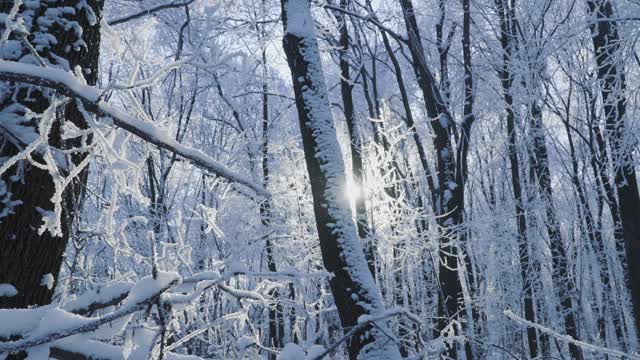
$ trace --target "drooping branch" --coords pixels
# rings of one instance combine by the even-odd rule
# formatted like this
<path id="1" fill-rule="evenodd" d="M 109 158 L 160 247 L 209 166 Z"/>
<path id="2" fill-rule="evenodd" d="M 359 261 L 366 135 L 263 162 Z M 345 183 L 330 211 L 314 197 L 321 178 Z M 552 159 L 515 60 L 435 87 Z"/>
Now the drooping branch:
<path id="1" fill-rule="evenodd" d="M 105 101 L 101 100 L 102 91 L 98 88 L 86 85 L 79 79 L 61 69 L 45 68 L 32 65 L 0 60 L 0 80 L 25 83 L 51 88 L 66 96 L 79 100 L 87 110 L 98 115 L 107 117 L 112 119 L 114 125 L 129 132 L 154 145 L 177 154 L 188 160 L 195 165 L 232 182 L 244 185 L 262 196 L 268 196 L 267 192 L 259 185 L 247 178 L 230 170 L 226 167 L 200 151 L 186 146 L 164 134 L 162 130 L 150 123 L 144 122 L 112 106 Z"/>
<path id="2" fill-rule="evenodd" d="M 548 334 L 561 341 L 577 346 L 581 348 L 595 353 L 599 353 L 613 356 L 617 358 L 623 359 L 640 360 L 640 356 L 633 354 L 629 354 L 621 351 L 609 349 L 583 342 L 570 336 L 562 334 L 533 322 L 524 319 L 516 315 L 510 310 L 505 310 L 504 315 L 515 322 L 531 328 L 535 328 L 541 332 Z"/>
<path id="3" fill-rule="evenodd" d="M 15 341 L 0 343 L 0 353 L 11 353 L 24 350 L 71 336 L 82 333 L 86 333 L 97 329 L 101 326 L 134 313 L 145 308 L 149 304 L 158 299 L 161 294 L 178 282 L 178 277 L 174 274 L 167 273 L 157 282 L 154 278 L 152 283 L 148 282 L 140 286 L 138 292 L 130 292 L 126 304 L 119 309 L 104 316 L 95 318 L 83 318 L 75 316 L 71 322 L 76 326 L 69 327 L 60 329 L 55 327 L 36 331 L 38 336 L 31 336 Z M 52 318 L 59 318 L 65 316 L 64 311 L 60 310 Z M 144 290 L 144 286 L 153 286 L 152 291 Z"/>

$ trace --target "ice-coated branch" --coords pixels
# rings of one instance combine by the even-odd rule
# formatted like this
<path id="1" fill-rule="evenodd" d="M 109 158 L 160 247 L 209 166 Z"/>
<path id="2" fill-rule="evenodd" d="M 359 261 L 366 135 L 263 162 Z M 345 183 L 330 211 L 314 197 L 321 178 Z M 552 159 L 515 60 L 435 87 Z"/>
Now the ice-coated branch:
<path id="1" fill-rule="evenodd" d="M 230 170 L 226 167 L 200 151 L 186 146 L 173 139 L 151 123 L 144 122 L 112 106 L 101 99 L 102 91 L 96 87 L 88 86 L 71 74 L 59 69 L 47 68 L 4 60 L 0 60 L 0 80 L 25 83 L 54 89 L 66 96 L 78 99 L 87 110 L 99 115 L 111 118 L 114 125 L 131 133 L 148 142 L 179 155 L 196 165 L 216 175 L 235 183 L 241 184 L 251 189 L 262 196 L 268 196 L 267 191 L 249 179 Z"/>
<path id="2" fill-rule="evenodd" d="M 516 315 L 510 310 L 505 310 L 504 313 L 507 317 L 519 324 L 535 328 L 542 332 L 550 335 L 557 339 L 577 346 L 585 350 L 617 357 L 623 359 L 640 360 L 640 356 L 633 354 L 629 354 L 621 351 L 609 349 L 593 345 L 573 338 L 573 337 L 561 334 L 553 330 L 533 322 L 531 322 Z"/>
<path id="3" fill-rule="evenodd" d="M 103 360 L 125 360 L 125 349 L 121 346 L 115 346 L 99 341 L 92 340 L 84 337 L 80 334 L 53 342 L 50 346 L 50 354 L 51 358 L 82 360 L 98 359 Z M 199 356 L 178 354 L 168 351 L 176 347 L 167 347 L 164 358 L 167 360 L 203 360 Z"/>
<path id="4" fill-rule="evenodd" d="M 361 316 L 358 320 L 358 325 L 353 327 L 341 337 L 322 351 L 309 358 L 309 360 L 319 360 L 335 350 L 343 343 L 355 336 L 357 336 L 364 331 L 367 330 L 370 325 L 376 325 L 376 322 L 382 321 L 397 316 L 408 313 L 403 309 L 397 309 L 395 310 L 386 312 L 382 315 L 373 317 L 374 316 Z M 389 341 L 394 340 L 390 338 Z"/>
<path id="5" fill-rule="evenodd" d="M 176 274 L 159 272 L 157 280 L 150 277 L 141 280 L 135 284 L 118 282 L 90 291 L 67 303 L 61 308 L 50 308 L 44 307 L 27 310 L 0 310 L 0 322 L 11 321 L 18 316 L 24 319 L 28 312 L 33 312 L 31 324 L 26 322 L 23 329 L 7 335 L 21 335 L 22 339 L 10 342 L 0 342 L 0 354 L 5 352 L 9 353 L 23 350 L 51 342 L 52 351 L 58 351 L 62 353 L 70 352 L 87 356 L 85 348 L 70 348 L 74 343 L 71 339 L 96 329 L 105 324 L 129 315 L 161 300 L 170 304 L 185 304 L 195 301 L 206 290 L 217 286 L 239 299 L 246 298 L 261 301 L 265 301 L 261 294 L 251 291 L 237 290 L 224 285 L 225 281 L 235 276 L 243 275 L 247 276 L 266 277 L 269 273 L 246 272 L 235 269 L 228 272 L 219 273 L 214 271 L 197 273 L 180 281 Z M 121 308 L 102 317 L 90 318 L 81 316 L 117 303 L 124 302 Z M 186 294 L 178 294 L 171 291 L 183 292 L 183 286 L 191 287 Z M 292 276 L 291 273 L 284 272 L 281 276 Z M 22 315 L 14 313 L 17 311 L 26 312 Z M 114 359 L 118 357 L 108 356 L 105 358 Z M 81 339 L 84 343 L 90 339 Z"/>

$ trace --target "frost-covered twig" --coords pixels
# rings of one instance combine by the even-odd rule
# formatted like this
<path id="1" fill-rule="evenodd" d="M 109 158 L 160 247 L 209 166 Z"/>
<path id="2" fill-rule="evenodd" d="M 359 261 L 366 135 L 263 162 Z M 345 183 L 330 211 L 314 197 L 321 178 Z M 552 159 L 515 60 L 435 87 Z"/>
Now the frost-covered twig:
<path id="1" fill-rule="evenodd" d="M 382 315 L 373 317 L 369 316 L 361 316 L 358 320 L 358 325 L 354 326 L 346 333 L 336 341 L 327 347 L 321 352 L 310 358 L 307 360 L 320 360 L 333 351 L 344 342 L 366 330 L 368 326 L 372 325 L 376 326 L 376 322 L 388 319 L 389 318 L 406 314 L 408 312 L 404 309 L 395 309 L 387 312 Z"/>
<path id="2" fill-rule="evenodd" d="M 353 11 L 350 11 L 341 7 L 329 4 L 330 3 L 323 3 L 322 7 L 333 11 L 340 12 L 353 17 L 357 18 L 366 22 L 370 23 L 382 31 L 386 32 L 390 36 L 400 43 L 405 44 L 409 41 L 406 38 L 390 28 L 386 26 L 381 22 L 374 16 L 370 15 L 363 15 Z"/>
<path id="3" fill-rule="evenodd" d="M 55 109 L 57 105 L 54 103 L 48 108 L 44 112 L 39 123 L 39 134 L 38 138 L 30 143 L 21 151 L 19 153 L 4 161 L 0 169 L 0 175 L 4 174 L 8 170 L 19 161 L 29 159 L 31 153 L 37 150 L 39 146 L 45 144 L 49 135 L 50 129 L 55 116 Z"/>
<path id="4" fill-rule="evenodd" d="M 116 19 L 108 20 L 107 23 L 109 26 L 113 26 L 117 25 L 137 19 L 141 17 L 150 15 L 156 12 L 167 9 L 176 8 L 187 6 L 194 2 L 196 0 L 187 0 L 189 1 L 179 2 L 173 1 L 169 3 L 161 5 L 145 10 Z"/>
<path id="5" fill-rule="evenodd" d="M 227 273 L 209 272 L 198 273 L 181 281 L 176 274 L 159 272 L 156 279 L 148 277 L 135 284 L 119 282 L 86 293 L 58 308 L 52 306 L 19 311 L 34 312 L 34 322 L 25 325 L 23 329 L 11 334 L 22 336 L 22 339 L 9 342 L 0 342 L 0 353 L 9 353 L 24 350 L 49 343 L 53 352 L 70 352 L 84 356 L 91 357 L 90 349 L 86 347 L 72 348 L 75 344 L 89 341 L 91 337 L 83 338 L 86 334 L 98 329 L 103 325 L 122 319 L 153 304 L 158 306 L 159 315 L 163 317 L 165 327 L 168 323 L 167 310 L 160 307 L 178 304 L 187 304 L 198 299 L 203 292 L 213 287 L 219 287 L 224 291 L 238 298 L 266 301 L 258 292 L 237 290 L 224 285 L 227 280 L 237 275 L 246 275 L 240 268 L 231 267 Z M 91 318 L 83 317 L 78 314 L 88 314 L 96 310 L 115 305 L 124 299 L 124 303 L 119 309 L 101 317 Z M 21 315 L 14 312 L 19 310 L 0 310 L 0 321 L 6 321 L 18 315 L 24 318 L 27 313 Z M 116 349 L 105 350 L 112 355 L 105 357 L 111 359 L 120 359 Z M 176 347 L 175 346 L 165 348 L 164 355 L 166 360 L 171 358 L 169 351 Z M 250 273 L 247 275 L 261 277 L 268 274 Z M 192 289 L 186 290 L 187 294 L 179 294 L 185 291 L 185 286 Z"/>
<path id="6" fill-rule="evenodd" d="M 152 74 L 148 77 L 138 82 L 134 82 L 135 78 L 139 72 L 137 71 L 132 72 L 131 77 L 126 85 L 115 82 L 110 82 L 108 86 L 109 89 L 124 90 L 129 90 L 150 87 L 157 84 L 159 79 L 165 74 L 193 61 L 197 53 L 181 60 L 171 62 L 163 66 L 157 71 Z M 128 93 L 131 97 L 132 93 Z M 135 97 L 132 98 L 137 100 Z"/>
<path id="7" fill-rule="evenodd" d="M 17 30 L 23 32 L 24 26 L 21 21 L 22 20 L 13 22 L 22 4 L 22 0 L 14 0 L 13 6 L 9 12 L 4 19 L 5 25 L 5 29 L 2 34 L 0 38 L 0 47 L 5 45 L 3 44 L 8 40 L 10 35 L 13 30 Z"/>
<path id="8" fill-rule="evenodd" d="M 155 145 L 179 155 L 196 165 L 230 181 L 246 186 L 262 196 L 268 196 L 268 192 L 261 186 L 249 179 L 230 170 L 202 152 L 188 147 L 168 136 L 160 129 L 152 124 L 144 122 L 112 106 L 99 98 L 101 93 L 100 89 L 86 85 L 71 74 L 59 69 L 47 68 L 4 60 L 0 60 L 0 80 L 26 83 L 55 89 L 66 96 L 79 99 L 88 111 L 111 118 L 114 125 L 123 129 Z"/>
<path id="9" fill-rule="evenodd" d="M 634 354 L 630 354 L 597 346 L 575 339 L 570 336 L 564 335 L 538 324 L 531 322 L 516 315 L 510 310 L 505 310 L 504 313 L 510 319 L 520 324 L 535 328 L 542 332 L 550 335 L 559 340 L 576 345 L 585 350 L 613 356 L 624 359 L 640 360 L 640 356 Z"/>

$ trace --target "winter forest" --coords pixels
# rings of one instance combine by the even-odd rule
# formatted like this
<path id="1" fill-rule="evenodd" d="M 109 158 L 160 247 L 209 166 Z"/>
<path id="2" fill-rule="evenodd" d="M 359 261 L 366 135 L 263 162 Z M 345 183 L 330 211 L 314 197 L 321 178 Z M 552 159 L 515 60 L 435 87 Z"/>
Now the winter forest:
<path id="1" fill-rule="evenodd" d="M 640 200 L 636 169 L 640 164 L 640 0 L 0 0 L 0 359 L 135 360 L 260 359 L 268 360 L 483 359 L 495 360 L 556 359 L 640 359 Z"/>

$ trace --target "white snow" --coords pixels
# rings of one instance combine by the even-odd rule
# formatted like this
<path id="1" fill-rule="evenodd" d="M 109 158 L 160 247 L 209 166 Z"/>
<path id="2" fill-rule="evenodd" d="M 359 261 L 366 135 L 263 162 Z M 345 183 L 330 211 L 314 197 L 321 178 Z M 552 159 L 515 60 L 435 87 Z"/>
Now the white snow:
<path id="1" fill-rule="evenodd" d="M 30 338 L 37 338 L 52 333 L 64 332 L 66 330 L 74 328 L 90 323 L 91 319 L 70 313 L 59 308 L 53 308 L 43 314 L 45 315 L 40 320 L 37 328 L 28 334 Z"/>
<path id="2" fill-rule="evenodd" d="M 310 346 L 307 352 L 307 359 L 311 359 L 310 360 L 318 358 L 325 350 L 324 346 L 319 345 L 315 344 Z"/>
<path id="3" fill-rule="evenodd" d="M 90 290 L 79 296 L 71 299 L 66 302 L 63 307 L 66 310 L 70 312 L 77 312 L 86 311 L 91 304 L 108 303 L 115 299 L 125 295 L 131 290 L 134 284 L 126 282 L 116 282 L 105 286 Z"/>
<path id="4" fill-rule="evenodd" d="M 284 347 L 276 359 L 279 360 L 302 360 L 306 358 L 304 351 L 297 345 L 293 343 L 287 343 Z"/>
<path id="5" fill-rule="evenodd" d="M 169 352 L 165 354 L 165 359 L 170 360 L 202 360 L 202 358 L 197 356 L 191 355 L 180 354 L 171 352 Z"/>
<path id="6" fill-rule="evenodd" d="M 12 297 L 17 295 L 18 293 L 17 289 L 12 285 L 7 283 L 3 283 L 1 284 L 0 285 L 0 297 Z"/>
<path id="7" fill-rule="evenodd" d="M 30 309 L 0 309 L 0 338 L 8 338 L 15 335 L 22 335 L 37 327 L 40 320 L 46 311 L 48 307 L 40 307 L 42 308 Z"/>
<path id="8" fill-rule="evenodd" d="M 246 348 L 255 344 L 256 342 L 254 337 L 248 336 L 242 336 L 244 337 L 240 337 L 237 341 L 236 344 L 239 350 L 242 350 Z"/>
<path id="9" fill-rule="evenodd" d="M 54 282 L 54 278 L 52 274 L 50 273 L 43 275 L 41 279 L 40 285 L 43 286 L 48 287 L 46 288 L 50 290 L 53 288 Z"/>
<path id="10" fill-rule="evenodd" d="M 285 2 L 285 9 L 287 16 L 286 32 L 301 37 L 310 36 L 314 36 L 313 20 L 310 11 L 310 2 L 307 0 L 289 0 Z"/>
<path id="11" fill-rule="evenodd" d="M 125 358 L 122 349 L 119 347 L 107 344 L 103 342 L 93 340 L 85 336 L 79 334 L 58 340 L 52 343 L 52 346 L 68 351 L 81 354 L 88 358 L 97 359 L 124 360 Z"/>
<path id="12" fill-rule="evenodd" d="M 47 360 L 49 359 L 50 347 L 47 343 L 42 345 L 30 348 L 26 351 L 27 353 L 27 359 L 30 360 Z"/>
<path id="13" fill-rule="evenodd" d="M 154 279 L 150 276 L 144 278 L 138 281 L 133 287 L 125 300 L 125 305 L 134 305 L 148 298 L 161 289 L 168 287 L 172 283 L 176 282 L 181 278 L 176 272 L 162 272 L 158 271 L 157 279 Z"/>

